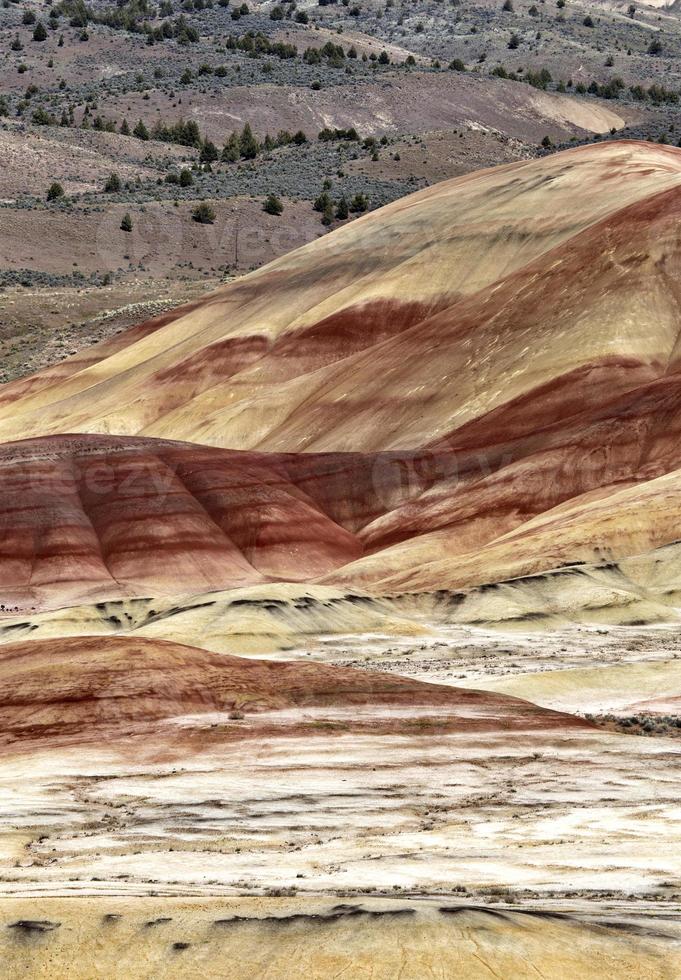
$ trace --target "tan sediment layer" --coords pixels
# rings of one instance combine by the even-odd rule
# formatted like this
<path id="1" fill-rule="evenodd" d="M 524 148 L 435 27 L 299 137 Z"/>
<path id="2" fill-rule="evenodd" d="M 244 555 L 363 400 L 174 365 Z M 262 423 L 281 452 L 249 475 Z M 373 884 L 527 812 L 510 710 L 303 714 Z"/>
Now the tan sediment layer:
<path id="1" fill-rule="evenodd" d="M 0 900 L 0 952 L 4 977 L 30 976 L 36 980 L 121 980 L 225 978 L 232 980 L 331 980 L 342 976 L 358 980 L 423 980 L 426 976 L 478 980 L 541 977 L 551 980 L 668 980 L 681 971 L 681 955 L 668 921 L 644 920 L 633 923 L 605 917 L 595 922 L 558 914 L 489 907 L 472 907 L 447 901 L 429 902 L 334 899 L 237 899 L 88 898 Z"/>

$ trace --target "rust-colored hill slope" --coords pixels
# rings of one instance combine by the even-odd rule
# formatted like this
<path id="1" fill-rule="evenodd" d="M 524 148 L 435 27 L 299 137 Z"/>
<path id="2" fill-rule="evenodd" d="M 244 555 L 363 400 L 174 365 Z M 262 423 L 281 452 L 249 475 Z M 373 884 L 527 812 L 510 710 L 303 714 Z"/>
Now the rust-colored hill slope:
<path id="1" fill-rule="evenodd" d="M 94 436 L 74 436 L 33 440 L 0 446 L 0 519 L 2 530 L 0 581 L 4 605 L 25 608 L 60 605 L 82 599 L 97 601 L 120 596 L 173 594 L 255 584 L 272 579 L 296 580 L 318 576 L 363 554 L 358 538 L 341 524 L 342 514 L 352 517 L 352 505 L 343 498 L 343 487 L 353 482 L 352 459 L 345 468 L 337 457 L 267 456 L 155 440 Z M 360 495 L 358 506 L 366 506 L 367 497 Z"/>
<path id="2" fill-rule="evenodd" d="M 516 446 L 517 459 L 499 460 L 491 473 L 474 471 L 473 461 L 447 447 L 436 452 L 367 454 L 264 454 L 135 437 L 77 435 L 29 440 L 0 446 L 0 600 L 4 612 L 25 613 L 83 603 L 144 596 L 180 596 L 275 582 L 324 582 L 382 593 L 466 588 L 579 563 L 599 563 L 659 548 L 676 539 L 681 506 L 681 462 L 667 414 L 668 430 L 658 433 L 651 424 L 645 453 L 632 444 L 633 421 L 605 419 L 593 427 L 602 437 L 590 447 L 586 424 L 583 443 L 549 429 Z M 676 566 L 675 552 L 657 558 L 657 566 Z M 602 441 L 609 425 L 613 428 L 610 448 Z M 640 430 L 643 411 L 636 418 Z"/>
<path id="3" fill-rule="evenodd" d="M 72 736 L 102 740 L 109 730 L 123 734 L 131 723 L 149 723 L 165 719 L 233 711 L 249 714 L 313 706 L 344 709 L 355 706 L 403 708 L 418 717 L 420 706 L 444 712 L 446 726 L 474 731 L 591 728 L 588 723 L 577 717 L 538 707 L 520 699 L 501 694 L 442 686 L 391 675 L 313 663 L 246 659 L 163 641 L 124 638 L 78 637 L 6 645 L 0 652 L 0 725 L 5 741 Z"/>

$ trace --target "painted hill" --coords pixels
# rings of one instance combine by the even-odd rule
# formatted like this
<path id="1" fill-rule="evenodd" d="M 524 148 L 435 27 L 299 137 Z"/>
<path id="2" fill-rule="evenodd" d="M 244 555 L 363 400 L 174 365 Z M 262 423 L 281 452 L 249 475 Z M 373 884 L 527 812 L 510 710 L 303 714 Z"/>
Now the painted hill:
<path id="1" fill-rule="evenodd" d="M 623 591 L 649 584 L 662 604 L 676 591 L 679 506 L 681 399 L 680 302 L 681 151 L 666 146 L 621 142 L 586 147 L 449 181 L 380 209 L 189 306 L 42 373 L 0 388 L 0 436 L 28 442 L 6 444 L 0 453 L 1 517 L 8 534 L 0 566 L 4 604 L 19 608 L 123 596 L 192 593 L 279 581 L 319 581 L 386 594 L 469 589 L 579 566 L 596 568 L 650 554 L 658 572 L 655 582 L 640 567 Z M 590 604 L 591 578 L 572 613 Z M 529 605 L 542 605 L 540 586 Z"/>
<path id="2" fill-rule="evenodd" d="M 431 187 L 370 214 L 183 309 L 94 353 L 75 358 L 32 378 L 6 385 L 2 392 L 0 435 L 5 439 L 78 431 L 150 435 L 228 447 L 287 451 L 372 451 L 429 445 L 490 424 L 515 434 L 609 401 L 664 374 L 676 358 L 678 291 L 676 232 L 681 199 L 681 152 L 671 147 L 622 142 L 588 147 L 468 175 Z"/>

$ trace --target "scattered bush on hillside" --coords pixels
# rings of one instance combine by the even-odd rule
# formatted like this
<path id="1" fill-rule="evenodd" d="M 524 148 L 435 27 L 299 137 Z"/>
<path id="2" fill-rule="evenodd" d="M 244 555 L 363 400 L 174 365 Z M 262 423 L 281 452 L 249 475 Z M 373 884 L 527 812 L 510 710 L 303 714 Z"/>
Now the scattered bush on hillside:
<path id="1" fill-rule="evenodd" d="M 174 40 L 182 46 L 197 42 L 199 38 L 198 30 L 182 14 L 172 19 L 172 4 L 162 2 L 157 13 L 166 18 L 159 24 L 152 26 L 151 20 L 156 17 L 157 12 L 150 0 L 117 0 L 116 4 L 96 7 L 87 4 L 82 0 L 62 0 L 53 9 L 56 16 L 63 15 L 68 18 L 70 26 L 85 29 L 89 23 L 103 24 L 115 30 L 146 34 L 148 43 L 161 42 L 165 40 Z M 202 9 L 194 3 L 193 8 Z"/>
<path id="2" fill-rule="evenodd" d="M 325 62 L 331 67 L 335 67 L 339 68 L 343 66 L 346 56 L 344 48 L 339 44 L 328 41 L 321 47 L 308 47 L 304 52 L 302 57 L 305 62 L 310 65 L 320 65 Z"/>
<path id="3" fill-rule="evenodd" d="M 151 139 L 164 142 L 195 148 L 200 148 L 203 143 L 198 125 L 194 120 L 188 120 L 180 119 L 178 122 L 168 124 L 159 119 L 154 125 L 149 135 Z"/>
<path id="4" fill-rule="evenodd" d="M 32 122 L 37 125 L 48 125 L 52 126 L 57 125 L 57 120 L 55 116 L 50 113 L 43 107 L 39 107 L 32 113 Z"/>
<path id="5" fill-rule="evenodd" d="M 226 42 L 225 47 L 229 50 L 242 50 L 254 58 L 264 54 L 274 56 L 284 60 L 297 57 L 298 50 L 295 45 L 282 42 L 271 41 L 266 35 L 260 32 L 250 31 L 241 36 L 230 35 Z"/>
<path id="6" fill-rule="evenodd" d="M 240 152 L 241 158 L 247 160 L 254 159 L 258 154 L 260 150 L 260 146 L 253 133 L 250 124 L 246 123 L 241 133 L 239 142 L 240 144 Z"/>
<path id="7" fill-rule="evenodd" d="M 59 182 L 55 181 L 49 186 L 46 196 L 48 202 L 54 201 L 64 197 L 65 193 L 63 187 Z"/>
<path id="8" fill-rule="evenodd" d="M 231 163 L 237 162 L 240 158 L 241 153 L 240 144 L 240 139 L 238 134 L 233 132 L 228 139 L 223 148 L 221 156 L 222 162 Z"/>
<path id="9" fill-rule="evenodd" d="M 202 202 L 193 209 L 192 218 L 195 222 L 202 224 L 213 224 L 216 218 L 215 210 L 207 202 Z"/>
<path id="10" fill-rule="evenodd" d="M 97 131 L 110 132 L 115 132 L 115 120 L 108 120 L 100 115 L 97 115 L 92 122 L 92 128 Z"/>
<path id="11" fill-rule="evenodd" d="M 332 202 L 329 195 L 325 190 L 313 201 L 313 209 L 318 212 L 323 213 Z"/>
<path id="12" fill-rule="evenodd" d="M 283 211 L 283 204 L 279 197 L 273 193 L 270 193 L 265 200 L 262 210 L 271 215 L 280 216 Z"/>
<path id="13" fill-rule="evenodd" d="M 205 140 L 201 147 L 199 158 L 201 163 L 209 163 L 216 162 L 220 157 L 220 152 L 213 142 L 209 140 Z"/>
<path id="14" fill-rule="evenodd" d="M 149 132 L 146 126 L 142 120 L 139 120 L 133 130 L 133 136 L 141 140 L 145 141 L 149 141 Z"/>
<path id="15" fill-rule="evenodd" d="M 322 214 L 321 221 L 323 225 L 328 226 L 333 222 L 334 216 L 334 208 L 333 203 L 329 201 Z"/>
<path id="16" fill-rule="evenodd" d="M 506 68 L 502 65 L 498 65 L 491 71 L 491 75 L 495 77 L 517 81 L 518 77 L 515 72 L 508 72 Z"/>
<path id="17" fill-rule="evenodd" d="M 524 76 L 524 81 L 531 86 L 544 90 L 546 89 L 548 84 L 552 81 L 552 77 L 549 71 L 545 67 L 537 71 L 530 69 L 527 70 Z"/>

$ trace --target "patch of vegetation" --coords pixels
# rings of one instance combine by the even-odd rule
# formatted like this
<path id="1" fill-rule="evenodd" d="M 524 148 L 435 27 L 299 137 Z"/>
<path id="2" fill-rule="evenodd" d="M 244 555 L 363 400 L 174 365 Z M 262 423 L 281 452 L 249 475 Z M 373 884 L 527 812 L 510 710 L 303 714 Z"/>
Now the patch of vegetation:
<path id="1" fill-rule="evenodd" d="M 359 136 L 354 126 L 347 129 L 330 128 L 326 127 L 318 133 L 318 139 L 323 142 L 336 141 L 359 141 Z"/>
<path id="2" fill-rule="evenodd" d="M 585 713 L 583 717 L 602 727 L 628 734 L 648 736 L 681 737 L 681 716 L 667 715 L 655 715 L 647 713 L 641 713 L 624 716 L 615 715 L 610 713 L 604 714 L 598 714 Z"/>
<path id="3" fill-rule="evenodd" d="M 297 58 L 298 50 L 296 46 L 292 44 L 270 40 L 266 35 L 260 32 L 250 31 L 241 36 L 230 35 L 225 46 L 227 50 L 242 50 L 252 57 L 259 57 L 263 55 L 275 56 L 281 59 L 288 59 Z"/>
<path id="4" fill-rule="evenodd" d="M 107 179 L 104 185 L 104 193 L 116 193 L 121 191 L 122 186 L 120 178 L 116 172 L 112 172 Z"/>

